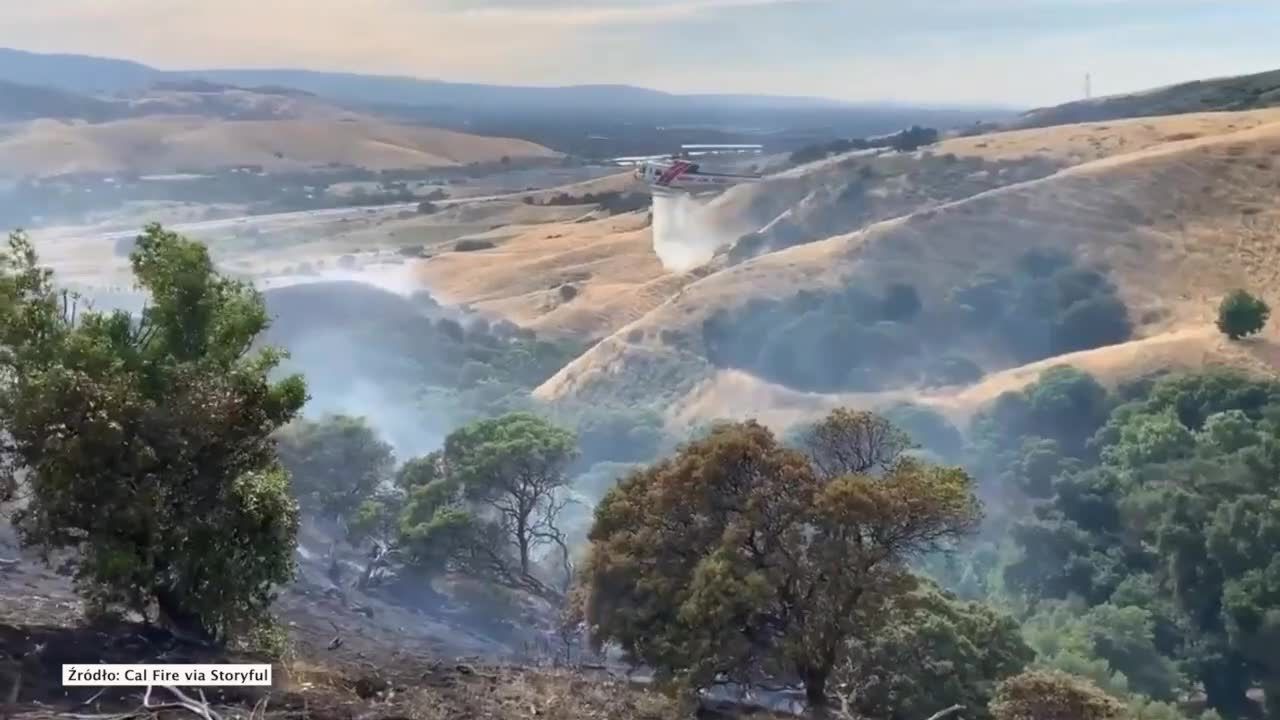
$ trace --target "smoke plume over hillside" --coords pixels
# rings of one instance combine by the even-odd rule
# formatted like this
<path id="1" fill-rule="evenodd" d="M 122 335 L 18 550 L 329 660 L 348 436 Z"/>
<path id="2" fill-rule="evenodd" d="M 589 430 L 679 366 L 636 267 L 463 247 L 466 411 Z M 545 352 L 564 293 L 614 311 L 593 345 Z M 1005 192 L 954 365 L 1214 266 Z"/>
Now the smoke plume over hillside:
<path id="1" fill-rule="evenodd" d="M 716 222 L 707 205 L 689 196 L 681 194 L 674 196 L 653 196 L 653 224 L 654 250 L 665 268 L 672 272 L 686 272 L 709 262 L 718 248 L 733 242 L 736 238 Z"/>

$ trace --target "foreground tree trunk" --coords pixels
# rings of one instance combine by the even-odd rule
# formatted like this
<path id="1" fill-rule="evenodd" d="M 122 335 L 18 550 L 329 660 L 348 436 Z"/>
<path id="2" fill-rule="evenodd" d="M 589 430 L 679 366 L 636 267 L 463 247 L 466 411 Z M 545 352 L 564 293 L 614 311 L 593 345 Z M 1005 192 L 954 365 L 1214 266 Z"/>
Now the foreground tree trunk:
<path id="1" fill-rule="evenodd" d="M 160 625 L 179 639 L 197 644 L 209 646 L 219 644 L 217 636 L 205 623 L 199 615 L 185 610 L 177 593 L 169 589 L 158 589 L 155 593 Z"/>
<path id="2" fill-rule="evenodd" d="M 802 673 L 802 679 L 805 689 L 806 703 L 810 717 L 820 719 L 829 717 L 829 699 L 826 692 L 829 671 L 821 670 L 809 670 Z"/>

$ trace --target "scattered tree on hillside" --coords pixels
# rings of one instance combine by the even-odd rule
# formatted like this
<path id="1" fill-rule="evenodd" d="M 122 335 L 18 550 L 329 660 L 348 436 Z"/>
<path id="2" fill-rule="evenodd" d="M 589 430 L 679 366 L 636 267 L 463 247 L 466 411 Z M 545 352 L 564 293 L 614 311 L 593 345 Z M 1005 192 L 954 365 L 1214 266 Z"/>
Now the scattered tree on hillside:
<path id="1" fill-rule="evenodd" d="M 1264 301 L 1243 290 L 1235 290 L 1226 296 L 1220 304 L 1216 325 L 1219 330 L 1234 341 L 1261 331 L 1266 325 L 1270 315 L 1270 308 Z"/>
<path id="2" fill-rule="evenodd" d="M 976 526 L 980 513 L 969 476 L 958 468 L 936 467 L 900 454 L 900 438 L 871 416 L 845 411 L 824 422 L 821 470 L 802 453 L 780 446 L 767 429 L 753 422 L 717 425 L 706 438 L 686 445 L 678 454 L 628 478 L 609 493 L 597 509 L 584 576 L 585 617 L 596 645 L 616 641 L 632 658 L 656 668 L 660 677 L 696 688 L 723 680 L 751 683 L 774 679 L 803 683 L 810 703 L 819 709 L 828 705 L 829 681 L 849 642 L 866 638 L 865 618 L 917 584 L 906 561 L 947 545 Z"/>
<path id="3" fill-rule="evenodd" d="M 905 451 L 913 447 L 911 439 L 883 416 L 839 407 L 822 420 L 807 428 L 799 437 L 799 448 L 805 452 L 815 471 L 828 482 L 846 475 L 887 471 L 899 463 Z"/>
<path id="4" fill-rule="evenodd" d="M 885 320 L 897 322 L 908 322 L 914 319 L 921 311 L 922 303 L 914 286 L 903 283 L 895 283 L 886 290 L 883 302 L 883 316 Z"/>
<path id="5" fill-rule="evenodd" d="M 1015 259 L 1016 270 L 1006 275 L 980 274 L 925 304 L 912 284 L 891 284 L 882 295 L 868 290 L 875 277 L 847 277 L 843 289 L 803 290 L 788 299 L 753 299 L 733 309 L 724 308 L 709 315 L 701 325 L 708 359 L 717 366 L 739 368 L 795 389 L 820 392 L 877 391 L 893 388 L 972 383 L 983 371 L 969 356 L 982 347 L 983 365 L 1028 363 L 1056 355 L 1126 342 L 1133 332 L 1129 313 L 1113 285 L 1102 272 L 1074 265 L 1066 254 L 1037 248 Z M 776 224 L 769 234 L 775 250 L 779 243 Z M 749 236 L 748 245 L 759 243 Z"/>
<path id="6" fill-rule="evenodd" d="M 381 440 L 364 419 L 341 415 L 330 415 L 318 421 L 300 420 L 283 429 L 278 435 L 278 450 L 281 461 L 292 476 L 294 492 L 304 510 L 328 519 L 346 523 L 364 502 L 372 497 L 380 484 L 390 479 L 395 463 L 392 447 Z"/>
<path id="7" fill-rule="evenodd" d="M 73 550 L 76 588 L 95 611 L 125 608 L 211 641 L 226 641 L 237 631 L 265 621 L 274 586 L 291 579 L 298 517 L 287 474 L 277 460 L 271 433 L 292 419 L 307 399 L 304 382 L 296 375 L 274 383 L 267 379 L 282 357 L 275 349 L 249 350 L 269 322 L 260 296 L 250 286 L 219 276 L 204 246 L 151 224 L 130 256 L 135 277 L 151 298 L 143 314 L 80 312 L 73 298 L 54 289 L 52 272 L 40 267 L 27 237 L 11 235 L 0 275 L 0 377 L 0 426 L 8 439 L 1 464 L 9 473 L 20 468 L 28 503 L 17 511 L 15 521 L 23 542 L 47 550 Z"/>
<path id="8" fill-rule="evenodd" d="M 528 413 L 514 413 L 499 418 L 475 422 L 450 434 L 441 453 L 411 463 L 401 474 L 400 484 L 408 488 L 409 499 L 401 522 L 406 546 L 420 564 L 439 563 L 555 602 L 563 599 L 572 571 L 569 549 L 558 519 L 567 502 L 567 469 L 577 454 L 574 435 Z M 550 551 L 560 566 L 560 578 L 552 580 L 543 577 L 537 562 L 540 551 Z"/>

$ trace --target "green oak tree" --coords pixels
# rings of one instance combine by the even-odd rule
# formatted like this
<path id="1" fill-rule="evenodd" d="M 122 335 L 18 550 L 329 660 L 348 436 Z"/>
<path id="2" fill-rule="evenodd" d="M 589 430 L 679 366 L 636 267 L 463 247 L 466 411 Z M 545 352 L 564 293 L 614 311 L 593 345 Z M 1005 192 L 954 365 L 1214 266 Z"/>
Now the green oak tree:
<path id="1" fill-rule="evenodd" d="M 280 460 L 293 476 L 293 488 L 303 510 L 331 520 L 347 522 L 361 505 L 372 497 L 380 485 L 391 478 L 396 463 L 392 448 L 380 438 L 364 419 L 342 415 L 330 415 L 318 420 L 299 420 L 282 429 L 277 435 Z"/>
<path id="2" fill-rule="evenodd" d="M 399 482 L 409 493 L 401 524 L 406 546 L 417 563 L 426 566 L 449 567 L 558 603 L 564 600 L 573 571 L 566 535 L 560 526 L 561 514 L 568 501 L 568 468 L 578 455 L 574 434 L 530 413 L 511 413 L 502 417 L 474 422 L 447 436 L 442 452 L 409 463 L 401 472 Z M 550 553 L 557 577 L 549 577 L 539 562 L 543 553 Z"/>
<path id="3" fill-rule="evenodd" d="M 1238 289 L 1226 295 L 1220 304 L 1216 325 L 1219 330 L 1234 341 L 1261 331 L 1265 327 L 1270 315 L 1270 309 L 1266 302 L 1243 290 Z"/>
<path id="4" fill-rule="evenodd" d="M 95 610 L 128 609 L 209 641 L 224 642 L 241 630 L 266 621 L 274 587 L 291 579 L 298 517 L 287 474 L 277 460 L 272 433 L 292 419 L 307 399 L 301 377 L 268 380 L 283 355 L 274 349 L 250 350 L 269 323 L 260 295 L 249 286 L 218 274 L 204 246 L 151 224 L 129 255 L 134 275 L 150 300 L 140 315 L 88 311 L 55 287 L 53 273 L 40 267 L 29 239 L 15 233 L 0 257 L 0 430 L 5 437 L 2 467 L 19 472 L 28 500 L 14 519 L 24 543 L 49 551 L 72 550 L 76 588 Z"/>

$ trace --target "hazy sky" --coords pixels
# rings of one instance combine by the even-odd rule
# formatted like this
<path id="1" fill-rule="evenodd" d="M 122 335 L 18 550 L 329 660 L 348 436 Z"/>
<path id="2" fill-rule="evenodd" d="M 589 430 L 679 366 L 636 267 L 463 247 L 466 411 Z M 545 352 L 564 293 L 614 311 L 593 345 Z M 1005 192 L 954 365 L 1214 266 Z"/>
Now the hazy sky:
<path id="1" fill-rule="evenodd" d="M 291 67 L 399 74 L 455 80 L 525 84 L 630 83 L 674 91 L 786 93 L 851 99 L 1035 105 L 1074 99 L 1083 95 L 1085 72 L 1092 72 L 1095 94 L 1130 91 L 1184 80 L 1280 68 L 1280 0 L 0 0 L 0 45 L 39 51 L 76 52 L 134 59 L 167 69 L 211 67 Z"/>

